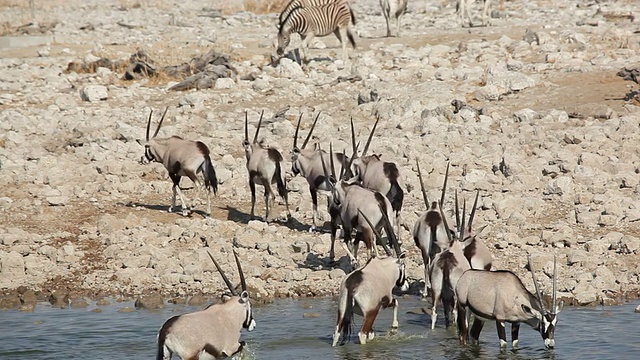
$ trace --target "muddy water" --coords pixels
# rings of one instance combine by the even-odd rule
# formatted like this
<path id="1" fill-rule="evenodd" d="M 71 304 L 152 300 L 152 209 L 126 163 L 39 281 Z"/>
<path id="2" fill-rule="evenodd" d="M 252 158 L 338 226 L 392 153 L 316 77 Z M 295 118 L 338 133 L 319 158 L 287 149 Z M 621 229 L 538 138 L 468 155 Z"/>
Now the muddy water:
<path id="1" fill-rule="evenodd" d="M 556 350 L 545 351 L 540 335 L 525 325 L 521 326 L 519 351 L 500 351 L 494 324 L 485 325 L 479 346 L 459 346 L 454 326 L 445 330 L 441 321 L 435 330 L 430 330 L 430 317 L 419 311 L 426 303 L 414 298 L 401 299 L 399 315 L 400 327 L 398 334 L 389 334 L 392 313 L 391 309 L 381 312 L 375 324 L 376 338 L 367 345 L 358 345 L 356 338 L 344 346 L 330 347 L 336 312 L 336 303 L 329 299 L 305 300 L 279 300 L 272 304 L 254 309 L 257 326 L 252 333 L 243 332 L 243 338 L 248 345 L 242 359 L 638 359 L 640 352 L 640 314 L 634 313 L 635 303 L 617 307 L 595 308 L 567 308 L 561 313 L 556 334 Z M 199 309 L 194 307 L 171 305 L 159 311 L 140 310 L 132 312 L 117 312 L 124 306 L 134 307 L 132 303 L 116 303 L 100 308 L 102 312 L 92 312 L 97 306 L 81 309 L 59 309 L 40 303 L 33 314 L 14 311 L 0 312 L 0 359 L 152 359 L 155 355 L 156 331 L 169 316 Z M 356 317 L 355 333 L 363 319 Z"/>

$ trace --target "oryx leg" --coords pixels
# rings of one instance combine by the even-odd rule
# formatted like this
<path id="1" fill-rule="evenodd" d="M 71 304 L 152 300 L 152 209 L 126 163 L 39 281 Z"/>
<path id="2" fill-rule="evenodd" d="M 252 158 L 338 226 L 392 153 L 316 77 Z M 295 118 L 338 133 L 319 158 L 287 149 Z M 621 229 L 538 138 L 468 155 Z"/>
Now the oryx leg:
<path id="1" fill-rule="evenodd" d="M 484 325 L 484 321 L 478 318 L 479 317 L 474 317 L 474 321 L 470 332 L 471 343 L 479 343 L 479 337 Z"/>
<path id="2" fill-rule="evenodd" d="M 398 300 L 394 298 L 393 298 L 389 305 L 391 307 L 393 307 L 393 313 L 392 326 L 391 324 L 392 329 L 398 329 L 399 325 L 397 316 L 398 310 Z"/>
<path id="3" fill-rule="evenodd" d="M 422 298 L 426 298 L 429 294 L 428 291 L 431 287 L 429 272 L 429 257 L 428 252 L 426 248 L 420 247 L 424 265 L 425 279 L 425 285 L 424 289 L 422 293 Z"/>
<path id="4" fill-rule="evenodd" d="M 363 325 L 358 335 L 361 344 L 366 344 L 367 340 L 371 340 L 374 338 L 375 334 L 373 330 L 373 324 L 377 316 L 379 311 L 379 307 L 369 311 L 364 314 L 364 318 Z"/>
<path id="5" fill-rule="evenodd" d="M 251 178 L 250 176 L 249 183 L 251 194 L 251 219 L 254 219 L 255 215 L 254 213 L 256 200 L 256 186 L 252 176 Z"/>
<path id="6" fill-rule="evenodd" d="M 187 177 L 192 181 L 194 185 L 195 193 L 193 197 L 192 198 L 191 206 L 189 208 L 192 212 L 196 207 L 196 203 L 199 202 L 200 196 L 201 187 L 205 186 L 204 185 L 198 178 L 196 173 L 192 171 L 188 171 L 185 169 L 184 171 Z"/>
<path id="7" fill-rule="evenodd" d="M 505 323 L 505 322 L 496 320 L 496 324 L 498 336 L 500 340 L 500 347 L 502 348 L 506 348 L 507 344 L 506 338 Z"/>
<path id="8" fill-rule="evenodd" d="M 432 319 L 432 323 L 431 330 L 435 329 L 435 327 L 437 320 L 437 305 L 439 301 L 440 303 L 442 292 L 442 285 L 443 281 L 441 272 L 437 272 L 433 274 L 434 278 L 432 280 L 432 287 L 431 291 L 433 304 L 432 307 L 432 313 L 431 315 Z M 444 310 L 446 313 L 446 308 Z"/>
<path id="9" fill-rule="evenodd" d="M 339 214 L 335 211 L 330 211 L 331 219 L 331 241 L 330 256 L 330 260 L 333 261 L 335 257 L 335 253 L 334 249 L 337 232 L 339 218 Z"/>
<path id="10" fill-rule="evenodd" d="M 489 12 L 489 9 L 491 0 L 485 0 L 484 3 L 483 11 L 482 16 L 482 22 L 483 26 L 491 25 L 491 20 Z"/>
<path id="11" fill-rule="evenodd" d="M 265 222 L 269 222 L 269 218 L 270 206 L 271 208 L 274 202 L 274 197 L 270 184 L 267 182 L 265 182 L 264 187 L 264 196 L 266 207 L 266 212 L 264 220 Z"/>
<path id="12" fill-rule="evenodd" d="M 518 346 L 518 340 L 520 323 L 518 322 L 514 322 L 516 323 L 512 323 L 511 328 L 512 346 L 513 348 L 517 348 Z"/>
<path id="13" fill-rule="evenodd" d="M 318 215 L 318 207 L 317 190 L 314 188 L 310 187 L 310 191 L 312 200 L 313 208 L 312 222 L 312 226 L 309 231 L 313 231 L 316 230 L 317 223 L 316 223 Z M 332 243 L 332 250 L 333 248 L 333 241 Z"/>
<path id="14" fill-rule="evenodd" d="M 400 37 L 400 17 L 403 15 L 401 14 L 395 18 L 396 24 L 396 37 Z"/>
<path id="15" fill-rule="evenodd" d="M 464 345 L 468 342 L 469 331 L 468 326 L 468 320 L 466 314 L 466 308 L 462 304 L 458 302 L 457 306 L 458 312 L 457 324 L 460 343 Z"/>
<path id="16" fill-rule="evenodd" d="M 179 181 L 180 183 L 181 176 L 176 174 L 170 174 L 170 177 L 174 183 L 173 188 L 173 192 L 172 205 L 169 209 L 169 212 L 172 212 L 174 207 L 176 206 L 176 193 L 180 198 L 182 211 L 182 215 L 186 216 L 190 213 L 186 205 L 186 202 L 179 186 Z"/>

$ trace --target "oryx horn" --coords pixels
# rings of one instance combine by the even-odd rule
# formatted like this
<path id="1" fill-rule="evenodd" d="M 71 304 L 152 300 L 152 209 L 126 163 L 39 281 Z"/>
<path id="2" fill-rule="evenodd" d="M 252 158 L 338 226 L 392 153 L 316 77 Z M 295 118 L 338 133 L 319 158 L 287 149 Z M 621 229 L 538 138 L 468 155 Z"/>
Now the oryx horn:
<path id="1" fill-rule="evenodd" d="M 439 209 L 445 229 L 449 243 L 451 244 L 452 240 L 451 236 L 450 229 L 448 226 L 446 219 L 446 217 L 442 208 L 442 204 L 440 202 L 439 207 Z"/>
<path id="2" fill-rule="evenodd" d="M 262 121 L 263 120 L 264 110 L 262 110 L 261 113 L 257 128 L 254 136 L 253 143 L 256 143 L 258 138 L 259 133 Z"/>
<path id="3" fill-rule="evenodd" d="M 326 164 L 322 155 L 322 150 L 319 144 L 318 148 L 320 152 L 320 157 L 323 169 L 324 177 L 325 177 L 325 181 L 330 188 L 333 186 L 331 182 L 329 180 L 330 175 L 328 171 L 327 170 Z"/>
<path id="4" fill-rule="evenodd" d="M 546 307 L 542 298 L 542 294 L 539 287 L 535 274 L 534 270 L 532 266 L 531 257 L 529 253 L 528 257 L 528 261 L 529 269 L 531 273 L 535 288 L 538 299 L 541 304 L 542 309 L 544 313 L 548 313 Z"/>
<path id="5" fill-rule="evenodd" d="M 423 181 L 423 180 L 419 163 L 418 158 L 416 158 L 416 162 L 419 179 L 421 188 L 421 191 L 423 196 L 423 200 L 428 211 L 429 207 L 429 204 L 427 195 Z"/>
<path id="6" fill-rule="evenodd" d="M 245 276 L 242 269 L 239 259 L 239 258 L 234 248 L 233 252 L 238 270 L 241 283 L 241 286 L 243 291 L 247 291 L 247 286 Z"/>
<path id="7" fill-rule="evenodd" d="M 376 115 L 376 122 L 375 122 L 367 141 L 363 150 L 362 156 L 364 157 L 365 156 L 367 152 L 378 123 L 380 119 L 379 115 Z"/>
<path id="8" fill-rule="evenodd" d="M 233 286 L 223 271 L 220 266 L 208 250 L 207 253 L 213 262 L 216 268 L 221 275 L 223 279 L 223 280 L 231 292 L 232 295 L 237 295 L 235 291 Z"/>
<path id="9" fill-rule="evenodd" d="M 352 157 L 357 157 L 356 137 L 355 134 L 353 119 L 352 116 L 350 122 L 351 127 L 351 131 L 352 147 L 353 153 Z"/>
<path id="10" fill-rule="evenodd" d="M 460 223 L 460 220 L 459 205 L 457 190 L 458 189 L 455 189 L 454 193 L 455 211 L 456 223 L 459 227 Z"/>
<path id="11" fill-rule="evenodd" d="M 245 125 L 244 129 L 245 135 L 245 142 L 248 143 L 248 111 L 245 111 Z"/>
<path id="12" fill-rule="evenodd" d="M 319 113 L 317 114 L 310 130 L 302 145 L 302 149 L 304 149 L 312 135 L 314 129 L 319 118 L 321 112 L 317 112 Z"/>
<path id="13" fill-rule="evenodd" d="M 295 133 L 294 138 L 293 148 L 296 149 L 297 147 L 297 142 L 299 131 L 300 126 L 302 117 L 303 117 L 303 113 L 300 113 L 297 124 Z"/>
<path id="14" fill-rule="evenodd" d="M 444 201 L 446 189 L 448 178 L 448 176 L 450 164 L 448 161 L 445 175 L 441 196 L 440 203 L 440 205 L 441 207 L 444 202 Z"/>
<path id="15" fill-rule="evenodd" d="M 336 179 L 334 160 L 334 156 L 333 152 L 332 143 L 330 143 L 330 153 L 329 151 L 330 157 L 331 175 L 335 181 Z M 322 158 L 322 155 L 321 156 Z"/>
<path id="16" fill-rule="evenodd" d="M 464 240 L 465 223 L 466 211 L 466 199 L 463 198 L 463 202 L 462 217 L 460 226 L 458 230 L 459 235 L 458 235 L 460 240 Z"/>
<path id="17" fill-rule="evenodd" d="M 164 119 L 169 107 L 167 106 L 164 111 L 157 127 L 154 133 L 153 138 L 155 138 L 159 132 L 160 129 L 162 125 Z"/>
<path id="18" fill-rule="evenodd" d="M 151 110 L 148 119 L 148 121 L 146 129 L 146 141 L 147 141 L 151 140 L 149 139 L 150 127 L 152 118 L 153 110 Z"/>
<path id="19" fill-rule="evenodd" d="M 552 310 L 553 314 L 556 314 L 556 308 L 557 292 L 556 294 L 557 286 L 557 277 L 556 256 L 554 253 L 554 258 L 553 279 L 553 285 L 552 306 Z"/>
<path id="20" fill-rule="evenodd" d="M 479 190 L 477 190 L 476 195 L 474 202 L 473 207 L 471 211 L 468 227 L 470 229 L 472 228 L 472 224 L 474 219 L 476 209 L 479 196 Z"/>

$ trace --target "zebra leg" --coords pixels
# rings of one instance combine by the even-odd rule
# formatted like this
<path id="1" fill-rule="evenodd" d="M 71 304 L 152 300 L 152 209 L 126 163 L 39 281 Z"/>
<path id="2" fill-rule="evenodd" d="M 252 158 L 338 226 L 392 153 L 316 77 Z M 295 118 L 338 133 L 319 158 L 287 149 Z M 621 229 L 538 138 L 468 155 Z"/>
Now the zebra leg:
<path id="1" fill-rule="evenodd" d="M 315 36 L 314 32 L 309 32 L 311 33 L 307 33 L 303 38 L 302 36 L 302 43 L 301 47 L 303 54 L 303 60 L 306 64 L 309 61 L 307 53 L 308 49 L 308 46 L 311 41 Z"/>
<path id="2" fill-rule="evenodd" d="M 491 25 L 491 20 L 489 12 L 489 9 L 491 0 L 485 0 L 484 2 L 484 6 L 482 16 L 482 22 L 483 26 Z"/>
<path id="3" fill-rule="evenodd" d="M 345 27 L 339 29 L 340 36 L 339 39 L 341 43 L 342 47 L 343 55 L 343 60 L 345 63 L 349 60 L 347 50 L 347 44 L 345 40 L 346 40 L 347 36 L 347 28 Z"/>

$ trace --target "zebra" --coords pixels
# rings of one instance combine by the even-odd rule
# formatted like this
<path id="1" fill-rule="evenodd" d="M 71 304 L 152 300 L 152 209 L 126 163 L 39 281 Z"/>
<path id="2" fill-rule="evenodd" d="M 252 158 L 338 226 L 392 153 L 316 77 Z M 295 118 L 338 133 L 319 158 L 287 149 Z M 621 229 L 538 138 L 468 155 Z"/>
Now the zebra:
<path id="1" fill-rule="evenodd" d="M 348 61 L 347 46 L 345 40 L 346 36 L 355 50 L 356 45 L 352 23 L 355 25 L 355 17 L 353 12 L 346 1 L 339 1 L 337 2 L 317 7 L 305 8 L 300 6 L 293 8 L 280 25 L 278 35 L 277 56 L 283 56 L 286 48 L 290 43 L 290 38 L 291 34 L 296 33 L 300 34 L 302 41 L 301 49 L 303 53 L 303 58 L 306 63 L 308 59 L 306 50 L 311 40 L 316 36 L 321 37 L 334 33 L 341 43 L 343 52 L 343 61 Z"/>
<path id="2" fill-rule="evenodd" d="M 283 22 L 286 17 L 290 14 L 292 10 L 299 7 L 304 8 L 318 7 L 339 2 L 347 2 L 347 0 L 291 0 L 282 11 L 279 16 L 278 21 L 277 28 L 279 29 Z"/>

